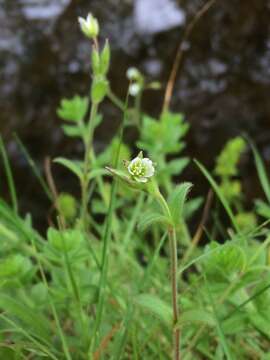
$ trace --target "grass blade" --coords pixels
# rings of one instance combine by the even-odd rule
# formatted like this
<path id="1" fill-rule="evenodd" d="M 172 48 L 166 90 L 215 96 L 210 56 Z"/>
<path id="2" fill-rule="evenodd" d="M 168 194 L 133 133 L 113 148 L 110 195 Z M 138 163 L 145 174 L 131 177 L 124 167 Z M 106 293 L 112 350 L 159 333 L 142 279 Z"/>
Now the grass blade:
<path id="1" fill-rule="evenodd" d="M 49 199 L 50 200 L 52 201 L 52 196 L 48 186 L 47 186 L 46 182 L 43 178 L 38 168 L 33 159 L 24 145 L 17 135 L 16 133 L 14 136 L 17 143 L 22 153 L 26 159 L 34 174 L 38 180 L 42 188 Z"/>
<path id="2" fill-rule="evenodd" d="M 7 153 L 5 148 L 4 143 L 1 136 L 0 137 L 0 150 L 2 157 L 6 174 L 7 180 L 13 208 L 15 213 L 18 213 L 18 203 L 17 198 L 16 189 L 10 164 Z"/>
<path id="3" fill-rule="evenodd" d="M 117 360 L 121 359 L 122 353 L 126 343 L 128 334 L 129 324 L 131 323 L 134 312 L 134 305 L 132 301 L 130 301 L 126 311 L 126 314 L 124 318 L 122 328 L 116 340 L 115 339 L 115 344 L 114 349 L 112 355 L 112 360 Z M 162 248 L 167 237 L 167 233 L 164 233 L 158 245 L 155 250 L 154 254 L 146 270 L 145 270 L 143 278 L 137 291 L 139 294 L 148 284 L 149 279 L 150 281 L 150 276 L 154 266 L 158 258 L 158 254 L 160 253 L 161 248 Z M 132 299 L 134 296 L 132 294 Z"/>
<path id="4" fill-rule="evenodd" d="M 52 359 L 54 360 L 58 360 L 58 358 L 49 350 L 43 345 L 39 343 L 36 339 L 29 334 L 22 328 L 13 321 L 7 317 L 3 314 L 0 314 L 0 317 L 9 324 L 13 327 L 19 332 L 21 333 L 32 342 Z"/>
<path id="5" fill-rule="evenodd" d="M 222 193 L 218 185 L 214 179 L 208 171 L 199 161 L 195 160 L 194 159 L 195 164 L 196 164 L 203 174 L 207 179 L 212 187 L 216 193 L 224 208 L 231 221 L 231 222 L 235 229 L 237 233 L 241 231 L 240 230 L 235 220 L 235 218 L 232 210 L 228 202 Z"/>
<path id="6" fill-rule="evenodd" d="M 260 182 L 264 191 L 266 197 L 269 203 L 270 203 L 270 185 L 268 177 L 266 171 L 263 161 L 256 148 L 252 141 L 249 140 L 250 145 L 252 149 L 254 156 L 255 163 Z"/>

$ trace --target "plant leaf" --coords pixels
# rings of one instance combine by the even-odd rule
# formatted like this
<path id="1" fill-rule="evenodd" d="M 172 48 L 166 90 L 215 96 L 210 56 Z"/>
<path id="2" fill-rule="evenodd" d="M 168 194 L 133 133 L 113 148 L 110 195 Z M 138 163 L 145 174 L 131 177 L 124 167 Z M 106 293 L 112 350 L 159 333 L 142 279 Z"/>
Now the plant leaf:
<path id="1" fill-rule="evenodd" d="M 171 306 L 156 296 L 155 295 L 145 294 L 141 294 L 135 299 L 135 303 L 154 315 L 158 317 L 163 323 L 169 326 L 172 324 L 172 311 Z"/>
<path id="2" fill-rule="evenodd" d="M 158 224 L 165 225 L 171 224 L 170 223 L 169 219 L 165 216 L 159 213 L 156 213 L 151 212 L 144 214 L 143 215 L 139 221 L 138 226 L 139 231 L 145 232 L 150 226 Z"/>
<path id="3" fill-rule="evenodd" d="M 228 202 L 224 196 L 218 185 L 211 175 L 207 170 L 199 161 L 195 160 L 194 159 L 195 164 L 196 164 L 203 174 L 207 179 L 214 190 L 218 196 L 231 221 L 234 227 L 237 232 L 241 232 L 240 231 L 239 227 L 235 219 L 234 215 L 230 206 Z"/>
<path id="4" fill-rule="evenodd" d="M 65 99 L 65 98 L 61 100 L 59 108 L 57 110 L 57 115 L 62 119 L 68 121 L 78 122 L 82 120 L 85 116 L 87 111 L 88 105 L 88 98 L 86 97 L 81 97 L 77 95 L 70 99 Z"/>
<path id="5" fill-rule="evenodd" d="M 216 325 L 215 319 L 212 313 L 203 309 L 192 309 L 190 310 L 184 311 L 181 315 L 180 319 L 177 325 L 181 327 L 182 326 L 188 323 L 203 323 L 207 325 L 212 327 Z"/>
<path id="6" fill-rule="evenodd" d="M 82 132 L 81 128 L 80 128 L 75 125 L 63 125 L 62 127 L 63 131 L 65 134 L 66 135 L 70 137 L 80 137 L 82 136 Z"/>
<path id="7" fill-rule="evenodd" d="M 62 165 L 68 169 L 73 173 L 81 180 L 83 176 L 83 173 L 80 164 L 81 163 L 77 161 L 73 161 L 65 158 L 59 157 L 55 159 L 54 158 L 54 162 Z"/>
<path id="8" fill-rule="evenodd" d="M 270 185 L 266 170 L 263 162 L 261 157 L 258 152 L 255 146 L 251 141 L 250 143 L 254 156 L 255 163 L 259 178 L 266 197 L 269 203 L 270 203 Z"/>
<path id="9" fill-rule="evenodd" d="M 172 217 L 173 220 L 175 224 L 178 224 L 183 215 L 183 211 L 188 192 L 189 192 L 192 186 L 192 184 L 187 182 L 177 185 L 175 189 L 169 197 L 168 201 L 168 205 L 170 209 Z"/>
<path id="10" fill-rule="evenodd" d="M 10 296 L 2 293 L 0 296 L 0 308 L 7 313 L 16 317 L 28 327 L 33 330 L 36 334 L 45 339 L 49 341 L 51 337 L 50 330 L 50 325 L 46 318 L 21 302 L 19 302 Z"/>

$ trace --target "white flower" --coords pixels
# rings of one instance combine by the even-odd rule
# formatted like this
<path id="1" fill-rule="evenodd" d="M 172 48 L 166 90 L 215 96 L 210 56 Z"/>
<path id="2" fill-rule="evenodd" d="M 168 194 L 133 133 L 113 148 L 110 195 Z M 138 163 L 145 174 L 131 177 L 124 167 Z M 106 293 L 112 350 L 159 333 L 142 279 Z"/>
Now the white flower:
<path id="1" fill-rule="evenodd" d="M 136 79 L 140 78 L 140 73 L 138 69 L 134 67 L 130 67 L 127 71 L 126 75 L 129 80 L 138 80 Z"/>
<path id="2" fill-rule="evenodd" d="M 90 13 L 89 12 L 86 19 L 79 17 L 78 19 L 80 26 L 81 30 L 87 37 L 92 39 L 97 37 L 99 32 L 99 25 L 97 19 L 93 17 L 94 16 Z"/>
<path id="3" fill-rule="evenodd" d="M 142 151 L 138 156 L 131 161 L 128 166 L 128 170 L 134 180 L 138 181 L 136 182 L 146 183 L 149 179 L 151 177 L 154 175 L 155 169 L 152 161 L 148 158 L 143 158 L 143 156 Z"/>
<path id="4" fill-rule="evenodd" d="M 137 96 L 141 89 L 141 87 L 138 83 L 134 83 L 130 85 L 129 88 L 129 94 L 132 96 Z"/>

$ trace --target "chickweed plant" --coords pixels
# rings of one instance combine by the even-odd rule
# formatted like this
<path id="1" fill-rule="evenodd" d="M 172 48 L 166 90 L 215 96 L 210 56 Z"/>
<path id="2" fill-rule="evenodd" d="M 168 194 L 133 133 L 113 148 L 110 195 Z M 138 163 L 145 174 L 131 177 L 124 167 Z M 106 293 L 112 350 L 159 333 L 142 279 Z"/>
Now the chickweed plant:
<path id="1" fill-rule="evenodd" d="M 182 155 L 189 126 L 182 114 L 164 111 L 157 120 L 141 112 L 141 100 L 145 90 L 159 88 L 159 83 L 147 81 L 138 69 L 130 68 L 126 74 L 130 82 L 125 100 L 118 99 L 111 88 L 107 76 L 110 65 L 110 41 L 100 41 L 98 20 L 90 13 L 86 19 L 79 17 L 79 25 L 84 35 L 88 38 L 91 51 L 91 81 L 89 95 L 62 99 L 57 111 L 65 135 L 75 141 L 80 141 L 84 148 L 82 159 L 69 159 L 62 157 L 54 158 L 54 166 L 64 166 L 68 176 L 76 176 L 81 197 L 60 190 L 54 182 L 50 164 L 46 166 L 47 183 L 21 142 L 17 140 L 33 171 L 55 209 L 45 237 L 35 230 L 31 215 L 21 213 L 11 166 L 3 141 L 0 141 L 0 149 L 10 194 L 10 204 L 0 199 L 0 359 L 7 360 L 23 359 L 84 360 L 118 359 L 229 360 L 270 359 L 270 283 L 269 248 L 270 184 L 265 166 L 254 144 L 239 137 L 229 141 L 217 158 L 214 172 L 209 171 L 196 160 L 191 165 L 189 159 Z M 252 149 L 259 179 L 266 199 L 256 199 L 254 208 L 247 210 L 239 165 L 240 158 L 248 148 Z M 94 145 L 95 131 L 102 121 L 100 105 L 106 97 L 122 111 L 122 121 L 111 141 L 103 151 L 97 152 Z M 177 184 L 175 179 L 181 179 L 184 167 L 193 166 L 207 178 L 214 198 L 190 198 L 191 183 L 183 181 Z M 125 131 L 127 127 L 135 127 L 138 138 L 134 144 L 125 144 Z M 190 230 L 190 220 L 197 219 L 201 211 L 202 219 L 193 234 Z"/>

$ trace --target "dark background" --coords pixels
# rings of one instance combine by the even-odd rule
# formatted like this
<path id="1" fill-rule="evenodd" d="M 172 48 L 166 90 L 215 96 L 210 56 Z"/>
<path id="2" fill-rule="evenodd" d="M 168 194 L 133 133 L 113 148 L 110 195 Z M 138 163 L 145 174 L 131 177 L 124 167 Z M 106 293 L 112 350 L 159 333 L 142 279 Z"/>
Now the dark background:
<path id="1" fill-rule="evenodd" d="M 61 98 L 79 94 L 87 94 L 90 80 L 89 61 L 90 45 L 80 32 L 77 21 L 77 16 L 86 16 L 90 10 L 100 21 L 102 39 L 109 38 L 112 49 L 112 64 L 109 76 L 114 92 L 123 99 L 127 90 L 126 69 L 131 66 L 137 66 L 149 79 L 160 80 L 165 86 L 174 59 L 176 50 L 187 25 L 205 2 L 192 0 L 0 0 L 0 91 L 1 95 L 0 114 L 0 130 L 6 144 L 14 171 L 22 212 L 31 211 L 38 226 L 45 225 L 49 204 L 14 140 L 12 134 L 16 132 L 42 170 L 44 156 L 80 156 L 82 149 L 80 144 L 64 138 L 55 110 Z M 216 0 L 215 4 L 197 24 L 185 46 L 184 61 L 177 77 L 171 109 L 183 112 L 191 125 L 186 152 L 190 157 L 195 157 L 211 168 L 215 158 L 228 138 L 245 132 L 249 134 L 256 143 L 268 165 L 270 160 L 270 2 L 266 0 Z M 96 149 L 102 149 L 110 139 L 122 115 L 107 101 L 102 108 L 105 121 L 98 130 L 95 142 Z M 247 196 L 250 201 L 260 193 L 251 153 L 248 151 L 242 159 L 241 170 Z M 143 110 L 154 116 L 158 115 L 163 103 L 164 87 L 161 91 L 149 91 L 144 95 Z M 183 176 L 195 183 L 195 193 L 205 192 L 208 186 L 195 166 L 190 166 Z M 57 168 L 55 175 L 60 190 L 76 190 L 76 183 L 72 176 L 68 177 Z M 1 174 L 1 194 L 6 197 L 6 182 Z"/>

